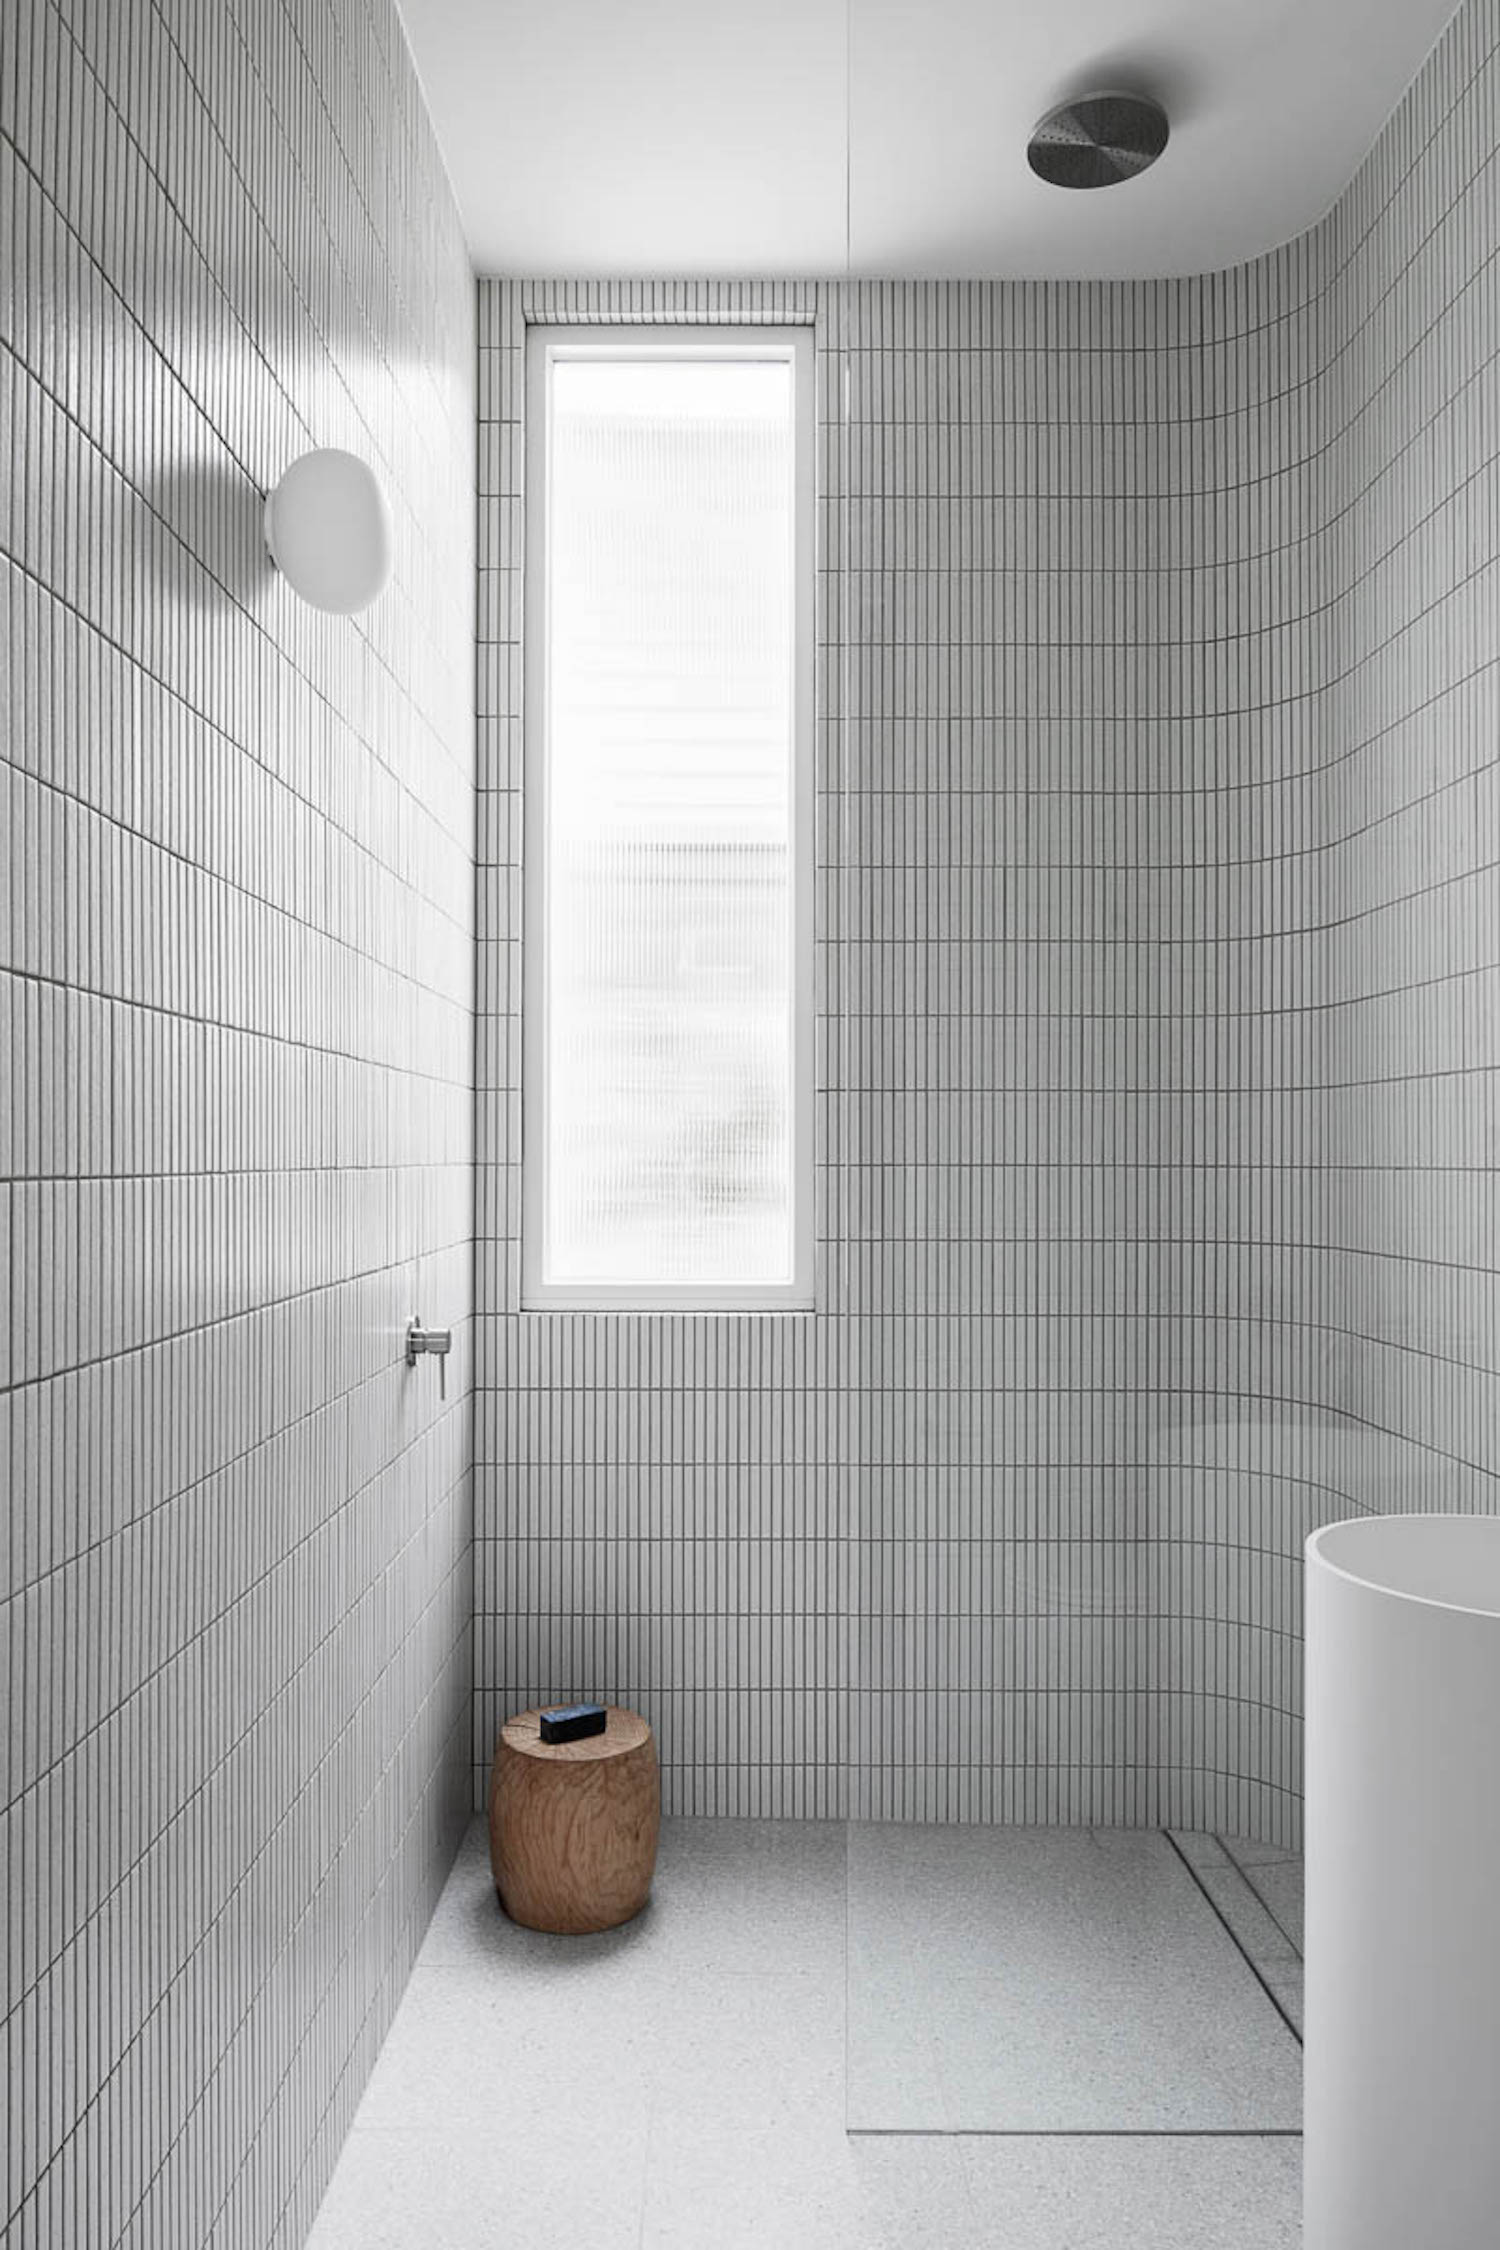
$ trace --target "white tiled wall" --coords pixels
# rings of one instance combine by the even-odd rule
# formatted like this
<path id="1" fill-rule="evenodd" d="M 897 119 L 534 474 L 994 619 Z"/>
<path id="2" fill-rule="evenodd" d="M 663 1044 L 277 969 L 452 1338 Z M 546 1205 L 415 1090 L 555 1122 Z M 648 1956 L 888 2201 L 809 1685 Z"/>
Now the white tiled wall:
<path id="1" fill-rule="evenodd" d="M 1230 1432 L 1282 1395 L 1302 1330 L 1264 1328 L 1252 1307 L 1275 1278 L 1303 1160 L 1281 1114 L 1257 1124 L 1261 1083 L 1285 1044 L 1277 990 L 1263 970 L 1279 903 L 1273 823 L 1307 749 L 1305 695 L 1318 663 L 1318 628 L 1297 546 L 1305 521 L 1321 271 L 1315 243 L 1250 268 L 1181 285 L 857 289 L 849 321 L 855 552 L 854 856 L 861 870 L 845 1004 L 860 1121 L 841 1182 L 851 1243 L 852 1474 L 858 1525 L 852 1811 L 876 1817 L 1200 1823 L 1253 1829 L 1260 1814 L 1232 1756 L 1243 1691 L 1235 1620 L 1250 1553 L 1270 1535 L 1264 1493 L 1240 1475 L 1221 1490 L 1201 1469 L 1205 1432 Z"/>
<path id="2" fill-rule="evenodd" d="M 470 1736 L 471 1558 L 473 287 L 453 207 L 390 1 L 6 0 L 0 30 L 0 824 L 0 1474 L 6 1493 L 0 1668 L 8 1705 L 0 1850 L 8 2085 L 3 2235 L 18 2250 L 300 2243 L 465 1817 Z M 396 581 L 366 618 L 334 621 L 299 605 L 264 559 L 261 493 L 312 442 L 348 445 L 379 465 L 397 520 Z M 457 1328 L 447 1408 L 432 1363 L 407 1376 L 399 1333 L 410 1310 Z"/>
<path id="3" fill-rule="evenodd" d="M 1222 280 L 1135 288 L 901 286 L 719 292 L 481 288 L 481 763 L 483 1136 L 476 1780 L 505 1707 L 540 1696 L 605 1693 L 641 1704 L 658 1726 L 670 1802 L 683 1810 L 959 1818 L 1207 1820 L 1255 1825 L 1230 1743 L 1246 1704 L 1236 1607 L 1222 1599 L 1224 1550 L 1276 1541 L 1237 1431 L 1285 1381 L 1296 1351 L 1245 1316 L 1309 1164 L 1290 1138 L 1262 1164 L 1239 1142 L 1243 1078 L 1287 1039 L 1257 957 L 1280 890 L 1267 871 L 1278 808 L 1306 756 L 1318 632 L 1305 569 L 1277 567 L 1307 531 L 1323 275 L 1314 244 Z M 815 319 L 822 349 L 819 749 L 820 1311 L 812 1320 L 556 1317 L 517 1311 L 521 344 L 526 319 L 694 317 Z M 1205 1430 L 1229 1473 L 1204 1470 Z"/>
<path id="4" fill-rule="evenodd" d="M 1329 225 L 1339 343 L 1323 504 L 1340 557 L 1332 619 L 1335 678 L 1316 771 L 1324 808 L 1324 914 L 1317 956 L 1326 1114 L 1327 1263 L 1318 1315 L 1329 1341 L 1322 1402 L 1360 1434 L 1345 1496 L 1379 1508 L 1500 1508 L 1500 411 L 1500 6 L 1486 0 L 1461 11 Z"/>
<path id="5" fill-rule="evenodd" d="M 315 2202 L 500 1714 L 534 1696 L 611 1693 L 653 1716 L 674 1810 L 1191 1821 L 1290 1837 L 1298 1820 L 1298 1549 L 1310 1525 L 1358 1506 L 1496 1505 L 1500 1451 L 1500 789 L 1496 742 L 1498 0 L 1470 0 L 1336 211 L 1304 241 L 1234 274 L 1132 288 L 485 285 L 480 296 L 480 919 L 470 920 L 473 297 L 452 205 L 388 0 L 200 8 L 190 0 L 8 0 L 0 56 L 0 592 L 5 604 L 0 1155 L 0 1460 L 7 1476 L 6 2007 L 13 2102 L 4 2209 L 17 2244 L 295 2243 Z M 811 320 L 820 340 L 818 1301 L 814 1318 L 520 1316 L 517 1289 L 521 342 L 526 318 Z M 300 609 L 262 560 L 259 494 L 309 442 L 347 443 L 380 462 L 399 523 L 396 585 L 364 621 Z M 469 1244 L 479 1234 L 475 1727 L 470 1736 Z M 448 1407 L 398 1360 L 409 1310 L 457 1329 Z M 470 1032 L 477 959 L 480 1166 L 474 1219 Z"/>
<path id="6" fill-rule="evenodd" d="M 1361 1510 L 1500 1509 L 1500 624 L 1500 301 L 1495 250 L 1500 119 L 1500 6 L 1476 0 L 1461 9 L 1344 196 L 1307 244 L 1322 273 L 1316 352 L 1296 452 L 1308 458 L 1306 527 L 1279 572 L 1297 571 L 1308 622 L 1296 688 L 1301 714 L 1295 761 L 1266 804 L 1261 828 L 1263 935 L 1245 964 L 1245 992 L 1264 1019 L 1241 1033 L 1238 1118 L 1259 1246 L 1238 1251 L 1240 1336 L 1256 1335 L 1266 1374 L 1258 1397 L 1230 1404 L 1189 1441 L 1214 1512 L 1201 1580 L 1228 1664 L 1214 1797 L 1223 1821 L 1290 1843 L 1300 1834 L 1302 1542 L 1316 1525 Z"/>
<path id="7" fill-rule="evenodd" d="M 1337 210 L 1307 237 L 1247 269 L 1173 284 L 800 289 L 489 283 L 481 288 L 481 1185 L 476 1784 L 504 1708 L 541 1695 L 615 1694 L 651 1713 L 677 1810 L 1192 1822 L 1293 1840 L 1300 1813 L 1300 1543 L 1314 1524 L 1359 1506 L 1495 1505 L 1500 1422 L 1495 1185 L 1500 934 L 1493 671 L 1495 0 L 1463 10 Z M 815 318 L 822 348 L 820 1314 L 805 1322 L 530 1316 L 517 1312 L 521 345 L 526 319 Z"/>
<path id="8" fill-rule="evenodd" d="M 478 1273 L 482 1312 L 476 1383 L 476 1788 L 482 1795 L 495 1734 L 506 1711 L 538 1699 L 604 1693 L 648 1711 L 658 1732 L 670 1810 L 828 1816 L 842 1807 L 850 1517 L 838 1426 L 846 1401 L 827 1323 L 802 1316 L 519 1316 L 522 433 L 525 322 L 626 320 L 811 323 L 817 332 L 820 461 L 838 444 L 836 370 L 826 291 L 803 285 L 485 285 L 480 286 L 480 933 Z M 821 489 L 816 687 L 820 837 L 838 819 L 830 716 L 830 619 L 837 560 L 837 515 L 826 474 Z M 838 1289 L 826 1224 L 833 1131 L 826 1101 L 818 1117 L 816 1220 L 824 1288 Z M 826 881 L 817 903 L 819 974 L 825 976 L 831 905 Z"/>

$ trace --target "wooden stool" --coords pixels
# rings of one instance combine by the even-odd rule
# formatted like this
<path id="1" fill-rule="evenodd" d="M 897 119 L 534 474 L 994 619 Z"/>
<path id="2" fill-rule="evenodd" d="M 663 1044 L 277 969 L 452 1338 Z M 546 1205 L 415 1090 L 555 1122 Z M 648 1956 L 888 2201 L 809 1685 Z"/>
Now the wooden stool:
<path id="1" fill-rule="evenodd" d="M 496 1746 L 489 1791 L 491 1865 L 501 1904 L 513 1920 L 527 1927 L 563 1935 L 602 1931 L 631 1919 L 646 1904 L 654 1870 L 659 1825 L 660 1785 L 656 1749 L 649 1725 L 637 1714 L 609 1705 L 604 1733 L 554 1745 L 540 1741 L 538 1708 L 529 1710 L 505 1723 Z"/>

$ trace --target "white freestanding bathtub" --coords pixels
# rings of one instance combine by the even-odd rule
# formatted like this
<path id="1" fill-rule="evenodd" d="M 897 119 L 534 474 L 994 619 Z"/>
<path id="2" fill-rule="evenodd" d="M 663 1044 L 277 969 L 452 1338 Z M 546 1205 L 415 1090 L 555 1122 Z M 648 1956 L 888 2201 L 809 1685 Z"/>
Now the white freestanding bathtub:
<path id="1" fill-rule="evenodd" d="M 1500 1519 L 1469 1515 L 1376 1516 L 1331 1525 L 1308 1540 L 1306 1635 L 1306 1953 L 1304 2250 L 1479 2250 L 1500 2244 Z"/>

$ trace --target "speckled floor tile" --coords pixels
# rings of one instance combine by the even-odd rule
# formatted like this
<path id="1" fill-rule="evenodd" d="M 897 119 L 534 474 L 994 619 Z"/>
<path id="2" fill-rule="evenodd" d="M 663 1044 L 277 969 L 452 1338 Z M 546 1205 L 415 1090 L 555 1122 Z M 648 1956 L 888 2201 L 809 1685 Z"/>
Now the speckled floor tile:
<path id="1" fill-rule="evenodd" d="M 1246 1867 L 1246 1877 L 1262 1903 L 1292 1946 L 1301 1954 L 1304 1946 L 1304 1872 L 1302 1860 L 1298 1858 Z"/>
<path id="2" fill-rule="evenodd" d="M 889 1827 L 852 1832 L 850 1846 L 850 2125 L 901 2131 L 930 2122 L 931 2096 L 920 2071 L 914 2085 L 922 2107 L 905 2103 L 902 2060 L 935 2047 L 942 2124 L 949 2129 L 989 2132 L 1250 2132 L 1300 2125 L 1300 2056 L 1296 2041 L 1167 1838 L 1156 1833 Z M 884 2068 L 861 2055 L 867 2042 L 885 2050 Z"/>
<path id="3" fill-rule="evenodd" d="M 661 2115 L 652 2127 L 641 2239 L 646 2250 L 772 2250 L 870 2250 L 871 2238 L 848 2143 L 841 2131 L 794 2129 L 772 2133 L 682 2132 L 673 2120 Z"/>
<path id="4" fill-rule="evenodd" d="M 1300 2037 L 1304 2034 L 1305 2015 L 1304 2002 L 1304 1972 L 1301 1960 L 1266 1964 L 1260 1971 L 1263 1980 Z"/>
<path id="5" fill-rule="evenodd" d="M 1224 1836 L 1219 1839 L 1235 1862 L 1243 1868 L 1248 1868 L 1297 1859 L 1301 1856 L 1290 1848 L 1250 1838 L 1237 1836 Z"/>
<path id="6" fill-rule="evenodd" d="M 641 1917 L 617 1930 L 563 1941 L 510 1923 L 495 1898 L 485 1823 L 475 1821 L 465 1841 L 423 1947 L 423 1964 L 502 1962 L 509 1973 L 555 1974 L 560 1961 L 576 1967 L 620 1960 L 634 1977 L 657 1972 L 675 1980 L 688 1968 L 822 1975 L 842 1959 L 845 1919 L 845 1831 L 842 1824 L 726 1821 L 663 1821 L 652 1898 Z"/>
<path id="7" fill-rule="evenodd" d="M 1198 1871 L 1205 1892 L 1220 1912 L 1233 1937 L 1250 1962 L 1259 1967 L 1269 1963 L 1286 1963 L 1297 1959 L 1297 1948 L 1263 1903 L 1249 1875 L 1230 1865 L 1221 1870 L 1207 1869 Z"/>
<path id="8" fill-rule="evenodd" d="M 1221 1867 L 1227 1863 L 1228 1857 L 1224 1846 L 1217 1836 L 1198 1831 L 1168 1831 L 1170 1840 L 1185 1860 L 1194 1867 Z"/>
<path id="9" fill-rule="evenodd" d="M 521 2086 L 512 2085 L 508 2107 L 481 2130 L 378 2131 L 355 2127 L 309 2238 L 306 2250 L 555 2250 L 637 2250 L 643 2213 L 647 2144 L 644 2120 L 625 2133 L 591 2124 L 583 2131 L 542 2125 Z"/>
<path id="10" fill-rule="evenodd" d="M 1273 2137 L 1054 2137 L 982 2138 L 962 2142 L 981 2228 L 974 2241 L 1004 2250 L 1296 2250 L 1301 2241 L 1301 2139 Z"/>
<path id="11" fill-rule="evenodd" d="M 1152 1834 L 906 1829 L 864 1893 L 866 1835 L 850 1838 L 858 1904 L 846 1966 L 841 1830 L 685 1822 L 664 1833 L 659 1893 L 647 1917 L 595 1940 L 554 1940 L 514 1928 L 494 1907 L 482 1824 L 467 1839 L 325 2200 L 308 2250 L 964 2250 L 1278 2250 L 1295 2243 L 1296 2161 L 1285 2143 L 1219 2138 L 966 2138 L 944 2132 L 845 2134 L 845 2088 L 930 2124 L 966 2124 L 966 2103 L 991 2117 L 1034 2072 L 1043 2101 L 1112 2111 L 1115 2134 L 1132 2084 L 1138 2113 L 1170 2113 L 1170 2099 L 1219 2102 L 1229 2054 L 1251 2101 L 1265 2085 L 1266 2052 L 1245 2034 L 1244 1966 L 1169 1844 Z M 585 2121 L 559 2125 L 548 2109 L 583 2092 Z M 1171 1867 L 1219 1936 L 1208 1946 Z M 1204 2020 L 1173 2055 L 1188 2000 Z"/>

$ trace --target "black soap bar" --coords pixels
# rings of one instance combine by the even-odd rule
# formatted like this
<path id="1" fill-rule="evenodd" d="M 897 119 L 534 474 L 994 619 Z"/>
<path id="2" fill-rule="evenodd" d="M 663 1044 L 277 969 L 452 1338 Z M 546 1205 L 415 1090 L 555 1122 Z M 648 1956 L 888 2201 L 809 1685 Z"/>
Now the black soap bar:
<path id="1" fill-rule="evenodd" d="M 606 1726 L 606 1707 L 595 1704 L 581 1704 L 575 1706 L 545 1710 L 540 1713 L 540 1739 L 545 1743 L 563 1743 L 604 1733 Z"/>

